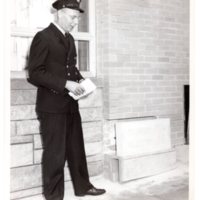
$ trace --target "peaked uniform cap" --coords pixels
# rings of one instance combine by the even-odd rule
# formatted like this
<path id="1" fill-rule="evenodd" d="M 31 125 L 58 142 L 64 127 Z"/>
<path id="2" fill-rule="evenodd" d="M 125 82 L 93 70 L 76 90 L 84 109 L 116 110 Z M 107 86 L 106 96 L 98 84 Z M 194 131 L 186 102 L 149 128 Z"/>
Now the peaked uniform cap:
<path id="1" fill-rule="evenodd" d="M 77 10 L 81 12 L 82 14 L 84 11 L 84 10 L 80 8 L 80 4 L 81 0 L 58 0 L 56 1 L 52 4 L 53 8 L 56 8 L 54 9 L 59 10 L 64 8 L 68 8 Z"/>

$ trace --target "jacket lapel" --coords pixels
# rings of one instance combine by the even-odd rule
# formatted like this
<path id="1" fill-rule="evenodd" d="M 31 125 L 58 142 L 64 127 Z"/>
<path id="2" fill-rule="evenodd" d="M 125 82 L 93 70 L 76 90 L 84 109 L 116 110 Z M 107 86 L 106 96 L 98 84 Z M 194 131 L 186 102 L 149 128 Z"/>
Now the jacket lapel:
<path id="1" fill-rule="evenodd" d="M 61 32 L 52 22 L 49 27 L 52 31 L 56 37 L 59 42 L 60 43 L 64 46 L 66 51 L 69 52 L 69 46 L 68 42 L 63 34 L 62 32 L 61 34 Z"/>
<path id="2" fill-rule="evenodd" d="M 61 32 L 52 22 L 49 27 L 51 29 L 58 40 L 64 47 L 66 52 L 67 57 L 70 58 L 71 55 L 74 54 L 73 56 L 76 56 L 76 51 L 75 47 L 74 40 L 73 36 L 70 33 L 66 38 Z"/>

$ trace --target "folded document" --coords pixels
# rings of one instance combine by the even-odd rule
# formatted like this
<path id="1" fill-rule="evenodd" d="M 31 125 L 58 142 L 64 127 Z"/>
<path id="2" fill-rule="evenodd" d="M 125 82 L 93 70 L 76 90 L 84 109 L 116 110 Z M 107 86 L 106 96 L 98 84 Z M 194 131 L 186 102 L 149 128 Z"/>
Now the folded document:
<path id="1" fill-rule="evenodd" d="M 84 88 L 85 92 L 81 95 L 75 95 L 71 92 L 69 92 L 69 95 L 75 99 L 76 100 L 77 100 L 86 96 L 91 93 L 96 89 L 96 85 L 89 79 L 88 78 L 84 80 L 79 84 Z"/>

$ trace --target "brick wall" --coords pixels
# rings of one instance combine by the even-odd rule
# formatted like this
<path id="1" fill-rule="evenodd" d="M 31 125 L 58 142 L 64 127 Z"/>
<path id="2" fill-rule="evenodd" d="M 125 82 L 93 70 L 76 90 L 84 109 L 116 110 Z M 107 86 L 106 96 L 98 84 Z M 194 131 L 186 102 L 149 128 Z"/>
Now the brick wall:
<path id="1" fill-rule="evenodd" d="M 98 72 L 104 79 L 104 116 L 106 120 L 104 124 L 105 131 L 105 143 L 108 146 L 114 143 L 113 136 L 113 126 L 114 120 L 148 116 L 168 117 L 171 119 L 172 141 L 173 145 L 179 145 L 184 143 L 184 124 L 183 101 L 183 85 L 189 82 L 189 0 L 167 0 L 163 1 L 157 0 L 103 0 L 97 2 L 97 49 Z"/>
<path id="2" fill-rule="evenodd" d="M 41 161 L 42 149 L 41 140 L 39 132 L 39 123 L 36 116 L 35 107 L 36 88 L 31 85 L 25 80 L 15 79 L 11 81 L 11 199 L 17 199 L 42 193 L 41 182 Z M 86 99 L 79 101 L 80 108 L 83 124 L 83 130 L 85 139 L 85 143 L 88 165 L 90 176 L 93 176 L 101 174 L 103 170 L 103 145 L 102 141 L 103 137 L 102 132 L 102 95 L 101 80 L 95 80 L 98 88 L 94 94 Z M 66 184 L 70 181 L 69 171 L 66 164 L 65 176 Z"/>

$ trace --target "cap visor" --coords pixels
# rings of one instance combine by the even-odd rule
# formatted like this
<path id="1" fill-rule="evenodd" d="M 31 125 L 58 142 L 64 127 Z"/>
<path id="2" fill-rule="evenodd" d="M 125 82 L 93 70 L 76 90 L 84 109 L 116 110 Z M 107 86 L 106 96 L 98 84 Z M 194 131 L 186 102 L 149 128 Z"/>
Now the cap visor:
<path id="1" fill-rule="evenodd" d="M 78 10 L 82 13 L 84 13 L 84 10 L 80 8 Z"/>

